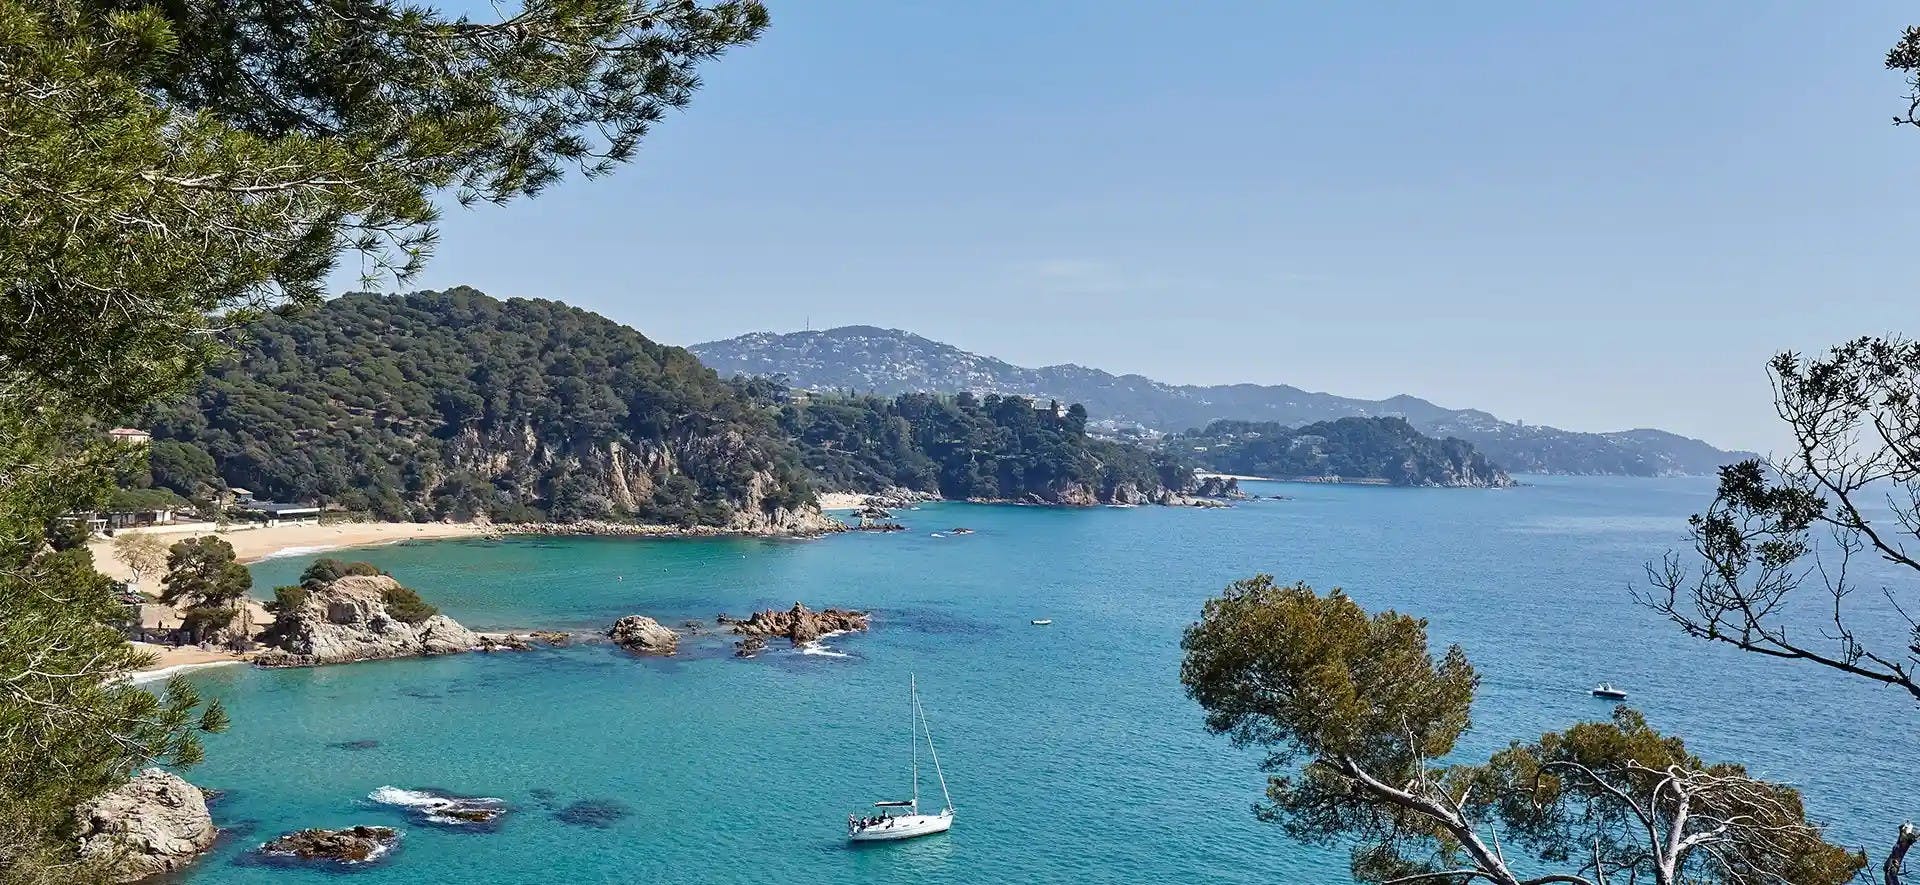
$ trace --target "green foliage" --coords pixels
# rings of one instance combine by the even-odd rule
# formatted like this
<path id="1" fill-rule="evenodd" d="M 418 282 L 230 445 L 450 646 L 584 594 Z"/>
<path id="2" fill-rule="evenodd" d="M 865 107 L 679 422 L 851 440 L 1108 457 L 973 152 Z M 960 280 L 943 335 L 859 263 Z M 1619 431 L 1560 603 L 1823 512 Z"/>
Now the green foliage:
<path id="1" fill-rule="evenodd" d="M 192 507 L 191 503 L 169 488 L 137 488 L 135 489 L 116 489 L 109 497 L 105 508 L 115 512 L 136 512 L 165 509 L 184 509 Z"/>
<path id="2" fill-rule="evenodd" d="M 1136 499 L 1162 490 L 1185 491 L 1192 486 L 1192 473 L 1178 457 L 1087 437 L 1084 409 L 1037 408 L 1024 397 L 905 394 L 894 398 L 818 396 L 803 405 L 790 403 L 781 409 L 780 424 L 800 448 L 802 461 L 827 487 L 852 491 L 876 491 L 895 486 L 957 498 L 1091 503 L 1125 497 Z"/>
<path id="3" fill-rule="evenodd" d="M 56 552 L 84 548 L 91 538 L 87 526 L 79 520 L 62 518 L 54 520 L 46 528 L 45 537 L 46 543 Z"/>
<path id="4" fill-rule="evenodd" d="M 1739 765 L 1705 762 L 1687 751 L 1681 739 L 1654 731 L 1639 714 L 1621 706 L 1608 723 L 1583 723 L 1509 746 L 1481 765 L 1436 766 L 1467 728 L 1477 678 L 1460 647 L 1450 647 L 1438 660 L 1429 652 L 1424 621 L 1390 611 L 1370 616 L 1337 589 L 1323 597 L 1304 584 L 1282 586 L 1263 575 L 1236 583 L 1208 604 L 1183 638 L 1182 683 L 1205 712 L 1207 727 L 1241 745 L 1267 748 L 1268 804 L 1258 812 L 1297 839 L 1353 846 L 1353 874 L 1362 881 L 1457 882 L 1471 878 L 1495 883 L 1637 881 L 1731 885 L 1754 882 L 1843 885 L 1865 866 L 1865 857 L 1826 842 L 1793 788 L 1752 778 Z M 1517 849 L 1531 851 L 1538 863 L 1524 880 L 1509 864 Z"/>
<path id="5" fill-rule="evenodd" d="M 149 444 L 149 482 L 153 487 L 170 490 L 189 499 L 213 499 L 225 490 L 226 485 L 219 474 L 213 458 L 200 447 L 174 440 L 158 440 Z"/>
<path id="6" fill-rule="evenodd" d="M 347 562 L 329 557 L 324 557 L 314 561 L 300 574 L 300 587 L 308 589 L 315 589 L 342 577 L 353 576 L 375 576 L 386 574 L 373 564 L 361 561 Z"/>
<path id="7" fill-rule="evenodd" d="M 539 507 L 555 519 L 624 518 L 670 523 L 726 524 L 739 509 L 811 502 L 811 490 L 767 411 L 747 401 L 684 350 L 661 345 L 598 315 L 551 301 L 495 300 L 468 288 L 391 297 L 348 295 L 296 316 L 266 318 L 252 327 L 232 360 L 215 368 L 194 398 L 151 416 L 155 437 L 189 443 L 210 453 L 223 477 L 275 500 L 314 500 L 391 519 L 469 518 L 525 519 Z"/>
<path id="8" fill-rule="evenodd" d="M 1478 679 L 1459 646 L 1450 647 L 1437 662 L 1427 651 L 1426 621 L 1389 611 L 1371 617 L 1338 588 L 1322 597 L 1306 584 L 1278 585 L 1267 575 L 1232 583 L 1221 597 L 1207 601 L 1201 620 L 1187 630 L 1182 643 L 1186 656 L 1181 672 L 1182 683 L 1207 712 L 1207 728 L 1229 736 L 1236 744 L 1272 746 L 1281 752 L 1272 762 L 1285 765 L 1302 757 L 1348 757 L 1390 777 L 1402 777 L 1415 770 L 1421 759 L 1444 756 L 1470 724 L 1469 707 Z"/>
<path id="9" fill-rule="evenodd" d="M 358 252 L 369 275 L 403 278 L 418 268 L 435 240 L 433 197 L 449 188 L 459 200 L 501 201 L 541 191 L 570 167 L 594 176 L 625 160 L 665 108 L 683 106 L 696 86 L 695 66 L 759 34 L 767 19 L 759 4 L 629 0 L 528 0 L 508 22 L 483 24 L 385 0 L 309 4 L 0 0 L 0 572 L 0 824 L 0 883 L 72 882 L 112 872 L 77 868 L 66 828 L 73 807 L 157 757 L 188 765 L 199 755 L 189 736 L 196 699 L 178 683 L 159 697 L 118 678 L 137 662 L 117 631 L 126 614 L 70 537 L 49 534 L 63 512 L 99 509 L 115 476 L 137 476 L 136 449 L 105 444 L 98 431 L 188 387 L 221 351 L 216 335 L 278 307 L 311 304 L 342 253 Z M 192 496 L 216 479 L 189 451 L 156 447 L 149 482 Z M 218 728 L 225 717 L 209 706 L 196 726 Z M 219 590 L 209 597 L 205 618 L 217 618 Z"/>
<path id="10" fill-rule="evenodd" d="M 310 596 L 310 592 L 307 587 L 299 585 L 289 585 L 275 588 L 273 601 L 266 606 L 276 614 L 296 612 L 304 607 Z"/>
<path id="11" fill-rule="evenodd" d="M 42 873 L 52 875 L 72 857 L 64 840 L 75 804 L 124 781 L 130 769 L 160 758 L 182 766 L 194 763 L 202 754 L 193 732 L 224 730 L 225 715 L 216 702 L 205 706 L 189 684 L 177 678 L 158 694 L 129 684 L 118 676 L 146 661 L 119 632 L 130 612 L 115 599 L 115 584 L 94 571 L 88 551 L 82 548 L 58 553 L 44 552 L 0 570 L 0 670 L 10 678 L 0 713 L 0 803 L 0 882 L 29 882 Z"/>
<path id="12" fill-rule="evenodd" d="M 427 603 L 412 589 L 397 584 L 383 591 L 383 599 L 388 613 L 397 619 L 410 624 L 418 625 L 438 614 L 438 608 Z"/>
<path id="13" fill-rule="evenodd" d="M 1346 418 L 1294 428 L 1271 422 L 1215 421 L 1205 428 L 1167 437 L 1166 447 L 1191 454 L 1205 467 L 1221 472 L 1280 478 L 1312 478 L 1335 477 L 1348 481 L 1373 481 L 1396 485 L 1509 485 L 1512 480 L 1465 441 L 1453 438 L 1439 440 L 1423 435 L 1401 418 Z"/>
<path id="14" fill-rule="evenodd" d="M 231 545 L 217 536 L 209 535 L 177 542 L 169 548 L 168 572 L 162 580 L 162 599 L 168 603 L 185 604 L 187 609 L 183 622 L 197 639 L 229 626 L 252 583 L 250 571 L 236 560 Z"/>

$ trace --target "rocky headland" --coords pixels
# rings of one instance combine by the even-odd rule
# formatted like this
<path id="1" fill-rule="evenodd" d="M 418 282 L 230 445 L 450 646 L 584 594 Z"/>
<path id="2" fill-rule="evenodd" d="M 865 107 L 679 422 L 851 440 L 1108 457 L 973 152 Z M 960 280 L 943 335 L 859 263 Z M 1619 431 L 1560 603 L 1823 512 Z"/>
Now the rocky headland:
<path id="1" fill-rule="evenodd" d="M 291 606 L 284 598 L 273 625 L 261 638 L 266 647 L 254 660 L 262 667 L 310 666 L 368 660 L 458 653 L 497 645 L 420 602 L 417 596 L 388 575 L 350 575 L 305 590 Z"/>
<path id="2" fill-rule="evenodd" d="M 116 881 L 129 882 L 180 870 L 213 845 L 217 834 L 201 790 L 177 776 L 158 769 L 148 769 L 135 775 L 130 781 L 78 807 L 74 820 L 82 860 L 107 863 Z"/>

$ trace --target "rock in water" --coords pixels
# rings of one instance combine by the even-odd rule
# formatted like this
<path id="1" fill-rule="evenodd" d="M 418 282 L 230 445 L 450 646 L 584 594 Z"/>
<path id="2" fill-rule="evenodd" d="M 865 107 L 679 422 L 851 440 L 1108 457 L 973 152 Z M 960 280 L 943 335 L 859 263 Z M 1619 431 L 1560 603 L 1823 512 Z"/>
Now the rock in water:
<path id="1" fill-rule="evenodd" d="M 652 619 L 641 615 L 628 615 L 617 620 L 607 632 L 612 642 L 634 653 L 670 655 L 675 653 L 679 636 L 675 632 Z"/>
<path id="2" fill-rule="evenodd" d="M 735 643 L 735 657 L 749 658 L 754 656 L 764 649 L 767 641 L 761 636 L 749 636 Z"/>
<path id="3" fill-rule="evenodd" d="M 506 802 L 497 798 L 459 796 L 427 790 L 411 790 L 382 785 L 367 796 L 370 801 L 406 809 L 420 822 L 432 825 L 459 828 L 479 825 L 490 830 L 507 812 Z"/>
<path id="4" fill-rule="evenodd" d="M 721 616 L 722 622 L 731 623 L 734 633 L 750 637 L 786 637 L 795 646 L 814 641 L 829 633 L 866 630 L 870 625 L 870 616 L 865 612 L 832 608 L 815 613 L 798 602 L 788 611 L 766 610 L 754 614 L 746 620 L 734 620 Z"/>
<path id="5" fill-rule="evenodd" d="M 268 855 L 294 857 L 303 860 L 322 860 L 350 864 L 357 864 L 375 860 L 389 852 L 400 836 L 397 830 L 387 827 L 361 825 L 337 830 L 315 828 L 302 830 L 281 836 L 263 845 L 261 850 Z"/>
<path id="6" fill-rule="evenodd" d="M 130 882 L 183 868 L 213 844 L 217 834 L 201 790 L 173 774 L 149 768 L 133 777 L 129 782 L 80 806 L 75 812 L 81 857 L 88 860 L 112 858 L 117 881 Z"/>
<path id="7" fill-rule="evenodd" d="M 407 622 L 389 611 L 387 600 L 395 590 L 405 589 L 391 576 L 345 576 L 311 590 L 296 610 L 278 613 L 276 622 L 262 638 L 268 647 L 255 661 L 262 666 L 309 666 L 365 660 L 467 652 L 482 644 L 481 637 L 445 615 L 435 614 L 416 622 Z"/>

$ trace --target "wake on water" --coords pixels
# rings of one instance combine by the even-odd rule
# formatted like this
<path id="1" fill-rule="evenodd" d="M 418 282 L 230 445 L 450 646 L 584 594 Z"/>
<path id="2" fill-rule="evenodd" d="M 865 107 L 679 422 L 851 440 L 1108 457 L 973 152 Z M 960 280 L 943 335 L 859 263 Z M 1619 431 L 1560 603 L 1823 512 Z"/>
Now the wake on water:
<path id="1" fill-rule="evenodd" d="M 503 800 L 490 797 L 461 797 L 444 795 L 422 790 L 411 790 L 390 786 L 382 786 L 368 794 L 368 799 L 376 803 L 405 808 L 419 815 L 427 822 L 450 826 L 463 826 L 490 821 L 506 808 Z"/>
<path id="2" fill-rule="evenodd" d="M 850 631 L 834 631 L 823 634 L 815 640 L 802 644 L 799 652 L 804 655 L 823 656 L 842 658 L 849 658 L 849 654 L 834 650 L 825 644 L 825 640 Z"/>

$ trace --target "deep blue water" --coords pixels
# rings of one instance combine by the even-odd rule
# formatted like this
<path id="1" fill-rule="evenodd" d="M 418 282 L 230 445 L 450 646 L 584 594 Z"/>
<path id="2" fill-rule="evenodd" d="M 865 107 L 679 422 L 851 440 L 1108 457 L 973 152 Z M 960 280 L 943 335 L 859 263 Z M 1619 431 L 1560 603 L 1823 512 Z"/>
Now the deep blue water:
<path id="1" fill-rule="evenodd" d="M 1711 496 L 1710 481 L 1534 478 L 1526 488 L 1488 491 L 1251 484 L 1250 490 L 1294 496 L 1221 510 L 1157 508 L 1070 510 L 942 504 L 903 514 L 911 534 L 839 536 L 819 541 L 532 539 L 419 543 L 360 551 L 471 627 L 599 628 L 623 614 L 645 613 L 666 623 L 804 602 L 875 609 L 875 630 L 830 642 L 845 658 L 776 650 L 756 660 L 732 660 L 722 639 L 690 640 L 676 660 L 638 660 L 605 646 L 274 671 L 224 667 L 193 676 L 232 710 L 233 730 L 207 740 L 208 761 L 189 776 L 225 793 L 215 812 L 232 837 L 188 877 L 194 883 L 327 881 L 333 873 L 260 866 L 248 851 L 292 828 L 374 823 L 406 830 L 398 853 L 352 874 L 355 882 L 869 882 L 1348 881 L 1344 848 L 1297 845 L 1249 813 L 1265 784 L 1255 756 L 1208 734 L 1177 682 L 1179 632 L 1226 582 L 1258 572 L 1345 588 L 1364 605 L 1424 614 L 1437 642 L 1462 642 L 1484 679 L 1465 756 L 1609 712 L 1585 690 L 1603 678 L 1626 687 L 1657 727 L 1684 735 L 1705 757 L 1744 760 L 1757 774 L 1796 783 L 1843 840 L 1880 847 L 1896 821 L 1920 811 L 1910 760 L 1920 757 L 1910 700 L 1836 675 L 1689 641 L 1627 596 L 1645 562 L 1680 542 L 1686 517 Z M 916 672 L 960 816 L 952 833 L 901 845 L 853 848 L 842 840 L 846 814 L 906 790 L 906 678 Z M 513 809 L 495 832 L 432 829 L 363 797 L 383 784 L 500 797 Z M 256 588 L 291 582 L 306 559 L 256 564 Z M 616 802 L 592 827 L 558 819 L 571 803 Z M 978 530 L 969 537 L 929 537 L 958 524 Z"/>

